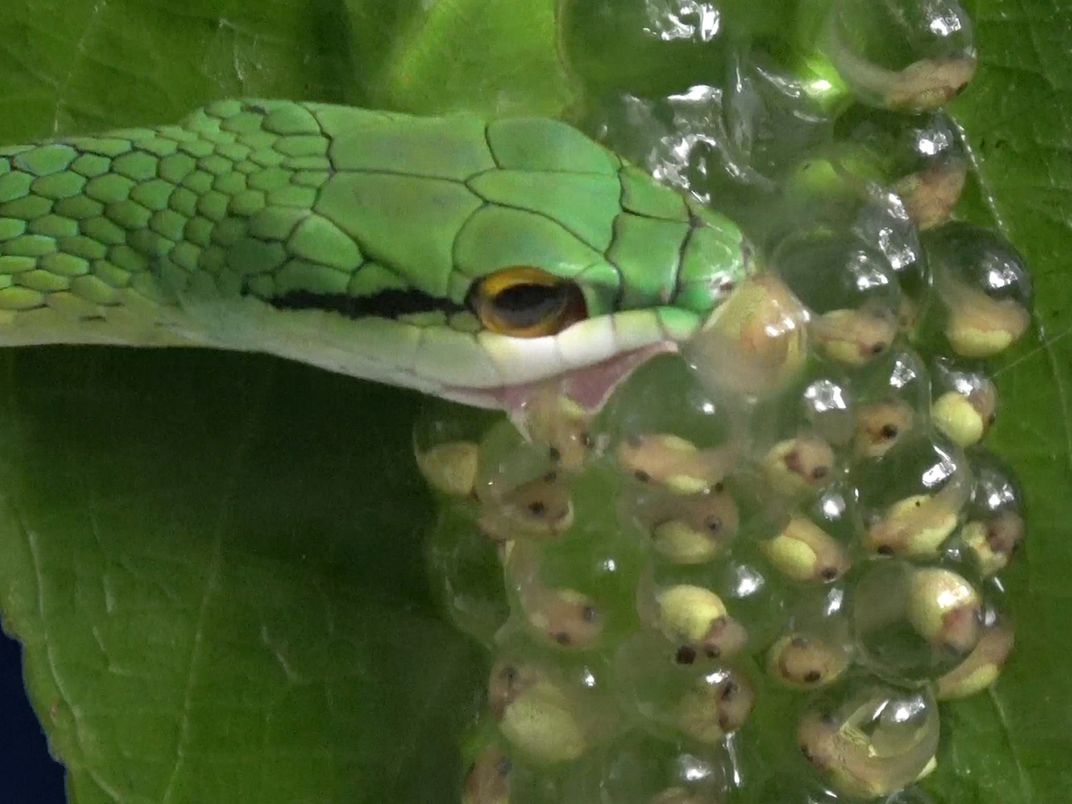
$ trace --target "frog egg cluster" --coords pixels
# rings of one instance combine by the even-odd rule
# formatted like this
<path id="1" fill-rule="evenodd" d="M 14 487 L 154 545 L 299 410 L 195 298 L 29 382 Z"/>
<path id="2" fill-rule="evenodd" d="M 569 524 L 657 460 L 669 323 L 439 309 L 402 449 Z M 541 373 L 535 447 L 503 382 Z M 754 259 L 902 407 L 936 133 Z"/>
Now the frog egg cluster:
<path id="1" fill-rule="evenodd" d="M 977 445 L 992 420 L 996 393 L 978 363 L 959 356 L 951 336 L 947 354 L 927 360 L 901 325 L 884 335 L 881 349 L 829 349 L 829 320 L 803 304 L 786 278 L 772 271 L 745 283 L 682 356 L 661 357 L 640 369 L 597 415 L 548 390 L 534 399 L 517 423 L 430 403 L 415 437 L 418 462 L 443 503 L 429 549 L 436 581 L 455 623 L 491 650 L 494 660 L 465 790 L 468 802 L 721 802 L 733 785 L 747 784 L 752 772 L 741 759 L 742 729 L 765 694 L 777 701 L 795 745 L 787 754 L 803 788 L 813 783 L 849 798 L 877 799 L 899 792 L 935 768 L 939 731 L 937 702 L 975 694 L 994 682 L 1013 646 L 998 577 L 1025 536 L 1020 493 L 1008 469 Z M 870 303 L 839 301 L 848 316 Z M 965 403 L 950 415 L 950 393 Z"/>
<path id="2" fill-rule="evenodd" d="M 728 54 L 700 4 L 659 16 L 647 0 L 563 0 L 560 13 L 565 56 L 590 90 L 588 128 L 657 176 L 721 207 L 748 231 L 762 267 L 716 309 L 694 340 L 638 369 L 601 411 L 586 411 L 553 385 L 536 392 L 511 420 L 429 401 L 415 432 L 416 460 L 440 502 L 428 548 L 433 580 L 452 621 L 492 653 L 483 709 L 466 746 L 465 804 L 694 804 L 736 801 L 810 803 L 842 801 L 929 802 L 923 781 L 940 763 L 940 708 L 993 685 L 1013 649 L 1013 629 L 1000 578 L 1026 536 L 1021 490 L 1009 469 L 983 446 L 1000 406 L 987 362 L 1016 344 L 1030 325 L 1031 280 L 1016 249 L 993 233 L 953 217 L 968 171 L 958 129 L 939 109 L 975 72 L 970 20 L 953 0 L 880 4 L 851 0 L 825 3 L 811 33 L 817 50 L 783 73 L 757 49 Z M 733 65 L 733 82 L 671 95 L 676 76 L 708 68 L 713 58 Z M 629 49 L 633 70 L 611 71 L 613 48 Z M 611 27 L 603 39 L 588 36 L 599 19 Z"/>

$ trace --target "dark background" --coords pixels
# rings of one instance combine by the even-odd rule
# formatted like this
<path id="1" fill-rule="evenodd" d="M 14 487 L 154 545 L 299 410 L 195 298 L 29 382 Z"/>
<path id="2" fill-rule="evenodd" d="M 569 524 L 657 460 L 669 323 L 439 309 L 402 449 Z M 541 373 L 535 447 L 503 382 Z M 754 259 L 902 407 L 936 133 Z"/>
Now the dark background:
<path id="1" fill-rule="evenodd" d="M 61 804 L 65 803 L 63 766 L 53 760 L 48 752 L 44 734 L 26 696 L 23 684 L 20 643 L 10 639 L 0 631 L 0 802 L 7 804 Z"/>

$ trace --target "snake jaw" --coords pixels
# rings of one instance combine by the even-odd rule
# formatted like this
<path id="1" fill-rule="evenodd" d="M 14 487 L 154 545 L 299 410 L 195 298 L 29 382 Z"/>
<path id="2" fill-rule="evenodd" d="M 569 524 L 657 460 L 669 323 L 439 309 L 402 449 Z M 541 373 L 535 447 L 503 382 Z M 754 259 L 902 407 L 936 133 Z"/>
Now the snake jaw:
<path id="1" fill-rule="evenodd" d="M 525 409 L 533 397 L 551 387 L 589 411 L 599 411 L 613 392 L 639 366 L 657 355 L 675 352 L 679 349 L 676 342 L 667 340 L 623 352 L 597 363 L 572 369 L 542 380 L 493 388 L 444 387 L 438 394 L 450 400 L 478 407 L 500 409 L 515 415 Z"/>
<path id="2" fill-rule="evenodd" d="M 664 309 L 660 311 L 637 309 L 588 319 L 571 326 L 556 335 L 532 339 L 523 339 L 484 334 L 478 337 L 486 356 L 495 366 L 501 382 L 468 386 L 446 382 L 432 391 L 442 397 L 474 406 L 504 410 L 512 414 L 524 409 L 533 397 L 550 389 L 590 411 L 598 411 L 616 389 L 636 368 L 656 355 L 677 352 L 681 343 L 692 337 L 702 324 L 702 317 L 684 311 Z"/>

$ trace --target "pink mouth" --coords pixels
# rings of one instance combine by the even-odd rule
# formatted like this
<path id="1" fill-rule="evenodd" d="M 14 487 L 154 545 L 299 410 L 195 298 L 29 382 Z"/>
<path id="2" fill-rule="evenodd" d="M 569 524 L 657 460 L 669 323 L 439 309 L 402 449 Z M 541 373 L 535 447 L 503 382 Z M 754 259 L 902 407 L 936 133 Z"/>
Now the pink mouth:
<path id="1" fill-rule="evenodd" d="M 444 388 L 441 395 L 451 400 L 480 407 L 501 409 L 511 413 L 520 411 L 534 394 L 546 390 L 549 386 L 557 387 L 558 392 L 590 411 L 600 410 L 613 392 L 637 367 L 659 354 L 677 352 L 678 345 L 672 341 L 664 341 L 620 354 L 599 363 L 571 370 L 547 379 L 519 385 L 485 389 L 452 387 Z"/>

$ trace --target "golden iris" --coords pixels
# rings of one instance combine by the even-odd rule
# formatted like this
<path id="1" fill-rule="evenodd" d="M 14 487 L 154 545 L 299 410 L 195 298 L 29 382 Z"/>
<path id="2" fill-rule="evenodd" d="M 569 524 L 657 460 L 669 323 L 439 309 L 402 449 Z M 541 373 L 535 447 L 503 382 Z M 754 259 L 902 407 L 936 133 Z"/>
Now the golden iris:
<path id="1" fill-rule="evenodd" d="M 574 323 L 587 317 L 587 307 L 582 293 L 576 284 L 535 267 L 512 267 L 497 271 L 482 278 L 475 283 L 468 296 L 468 304 L 486 330 L 511 337 L 534 338 L 555 335 Z"/>

